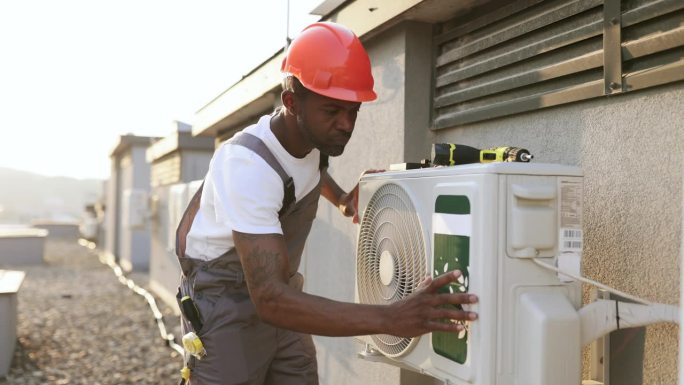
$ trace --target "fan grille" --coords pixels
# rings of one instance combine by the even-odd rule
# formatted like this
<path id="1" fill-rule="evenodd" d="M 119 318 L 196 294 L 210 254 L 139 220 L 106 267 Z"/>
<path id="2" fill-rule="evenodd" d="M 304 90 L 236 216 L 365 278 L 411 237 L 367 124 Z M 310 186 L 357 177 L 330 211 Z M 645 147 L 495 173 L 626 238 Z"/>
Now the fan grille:
<path id="1" fill-rule="evenodd" d="M 413 292 L 428 273 L 424 247 L 423 234 L 418 217 L 410 198 L 404 189 L 396 184 L 390 183 L 382 186 L 374 193 L 364 211 L 358 243 L 357 260 L 357 286 L 360 302 L 366 304 L 377 304 L 386 305 L 406 297 Z M 412 346 L 415 338 L 404 338 L 387 335 L 373 335 L 372 338 L 378 349 L 388 356 L 399 356 L 406 353 Z"/>

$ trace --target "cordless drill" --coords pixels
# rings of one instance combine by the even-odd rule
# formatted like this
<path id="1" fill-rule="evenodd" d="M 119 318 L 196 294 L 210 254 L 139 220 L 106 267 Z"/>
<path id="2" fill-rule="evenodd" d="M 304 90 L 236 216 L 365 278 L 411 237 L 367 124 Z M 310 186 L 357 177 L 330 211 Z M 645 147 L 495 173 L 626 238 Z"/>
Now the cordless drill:
<path id="1" fill-rule="evenodd" d="M 469 146 L 459 144 L 443 143 L 436 143 L 433 147 L 432 152 L 433 166 L 444 165 L 459 165 L 473 163 L 508 162 L 529 162 L 533 157 L 528 150 L 523 148 L 506 146 L 486 149 L 480 149 Z"/>

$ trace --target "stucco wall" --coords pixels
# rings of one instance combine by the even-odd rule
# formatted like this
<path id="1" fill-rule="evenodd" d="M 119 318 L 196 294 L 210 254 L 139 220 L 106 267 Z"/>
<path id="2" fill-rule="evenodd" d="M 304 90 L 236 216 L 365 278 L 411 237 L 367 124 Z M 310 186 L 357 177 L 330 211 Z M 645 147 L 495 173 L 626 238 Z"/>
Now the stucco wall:
<path id="1" fill-rule="evenodd" d="M 684 271 L 681 267 L 684 260 L 684 181 L 683 179 L 682 209 L 682 219 L 683 223 L 682 227 L 680 253 L 680 322 L 684 317 Z M 684 384 L 684 334 L 680 332 L 679 361 L 679 384 Z M 684 180 L 684 167 L 682 167 L 682 174 Z M 684 158 L 682 162 L 684 166 Z"/>
<path id="2" fill-rule="evenodd" d="M 680 251 L 682 228 L 682 156 L 684 149 L 684 86 L 680 83 L 639 92 L 577 103 L 456 128 L 441 130 L 436 133 L 435 141 L 466 144 L 481 147 L 512 145 L 528 148 L 535 156 L 534 162 L 560 163 L 581 166 L 584 172 L 584 214 L 585 245 L 582 265 L 583 275 L 619 289 L 656 302 L 678 304 L 680 288 Z M 677 379 L 678 327 L 671 325 L 655 325 L 647 328 L 644 367 L 644 385 L 675 384 Z"/>

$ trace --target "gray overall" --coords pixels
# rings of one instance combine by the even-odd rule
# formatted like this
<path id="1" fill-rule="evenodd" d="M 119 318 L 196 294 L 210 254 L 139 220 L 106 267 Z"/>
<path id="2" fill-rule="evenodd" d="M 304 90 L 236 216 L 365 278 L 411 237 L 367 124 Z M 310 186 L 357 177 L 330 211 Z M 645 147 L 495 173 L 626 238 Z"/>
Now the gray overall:
<path id="1" fill-rule="evenodd" d="M 212 261 L 202 261 L 185 255 L 185 239 L 199 206 L 201 189 L 193 198 L 181 221 L 177 234 L 177 252 L 182 271 L 180 291 L 194 300 L 203 324 L 201 330 L 196 330 L 208 354 L 200 360 L 187 356 L 190 370 L 190 385 L 225 385 L 234 384 L 303 385 L 318 384 L 316 353 L 311 336 L 274 327 L 261 321 L 256 312 L 245 282 L 239 256 L 234 248 Z M 297 271 L 305 242 L 316 214 L 320 191 L 320 184 L 299 201 L 284 208 L 279 214 L 284 237 L 288 249 L 290 285 L 301 291 L 304 279 Z M 286 191 L 291 184 L 293 197 L 294 188 L 289 177 L 264 144 L 255 137 L 244 133 L 229 142 L 247 147 L 262 157 L 283 179 Z M 183 317 L 182 323 L 183 333 L 193 330 L 189 322 Z"/>

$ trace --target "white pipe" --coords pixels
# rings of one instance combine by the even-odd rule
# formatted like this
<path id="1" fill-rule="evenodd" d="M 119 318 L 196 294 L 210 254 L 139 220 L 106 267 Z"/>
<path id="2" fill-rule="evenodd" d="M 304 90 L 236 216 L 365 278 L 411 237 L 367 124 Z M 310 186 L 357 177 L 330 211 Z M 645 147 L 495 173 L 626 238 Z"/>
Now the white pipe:
<path id="1" fill-rule="evenodd" d="M 656 304 L 646 305 L 633 303 L 621 302 L 613 300 L 597 300 L 597 301 L 587 305 L 579 310 L 581 327 L 581 340 L 583 346 L 612 331 L 624 328 L 643 326 L 660 322 L 670 322 L 679 324 L 679 308 L 675 306 L 663 304 Z"/>
<path id="2" fill-rule="evenodd" d="M 532 258 L 533 262 L 542 267 L 574 279 L 578 281 L 590 284 L 599 288 L 633 301 L 639 303 L 646 305 L 652 304 L 646 300 L 629 294 L 618 290 L 593 280 L 568 272 L 557 267 L 546 263 L 536 258 Z"/>

